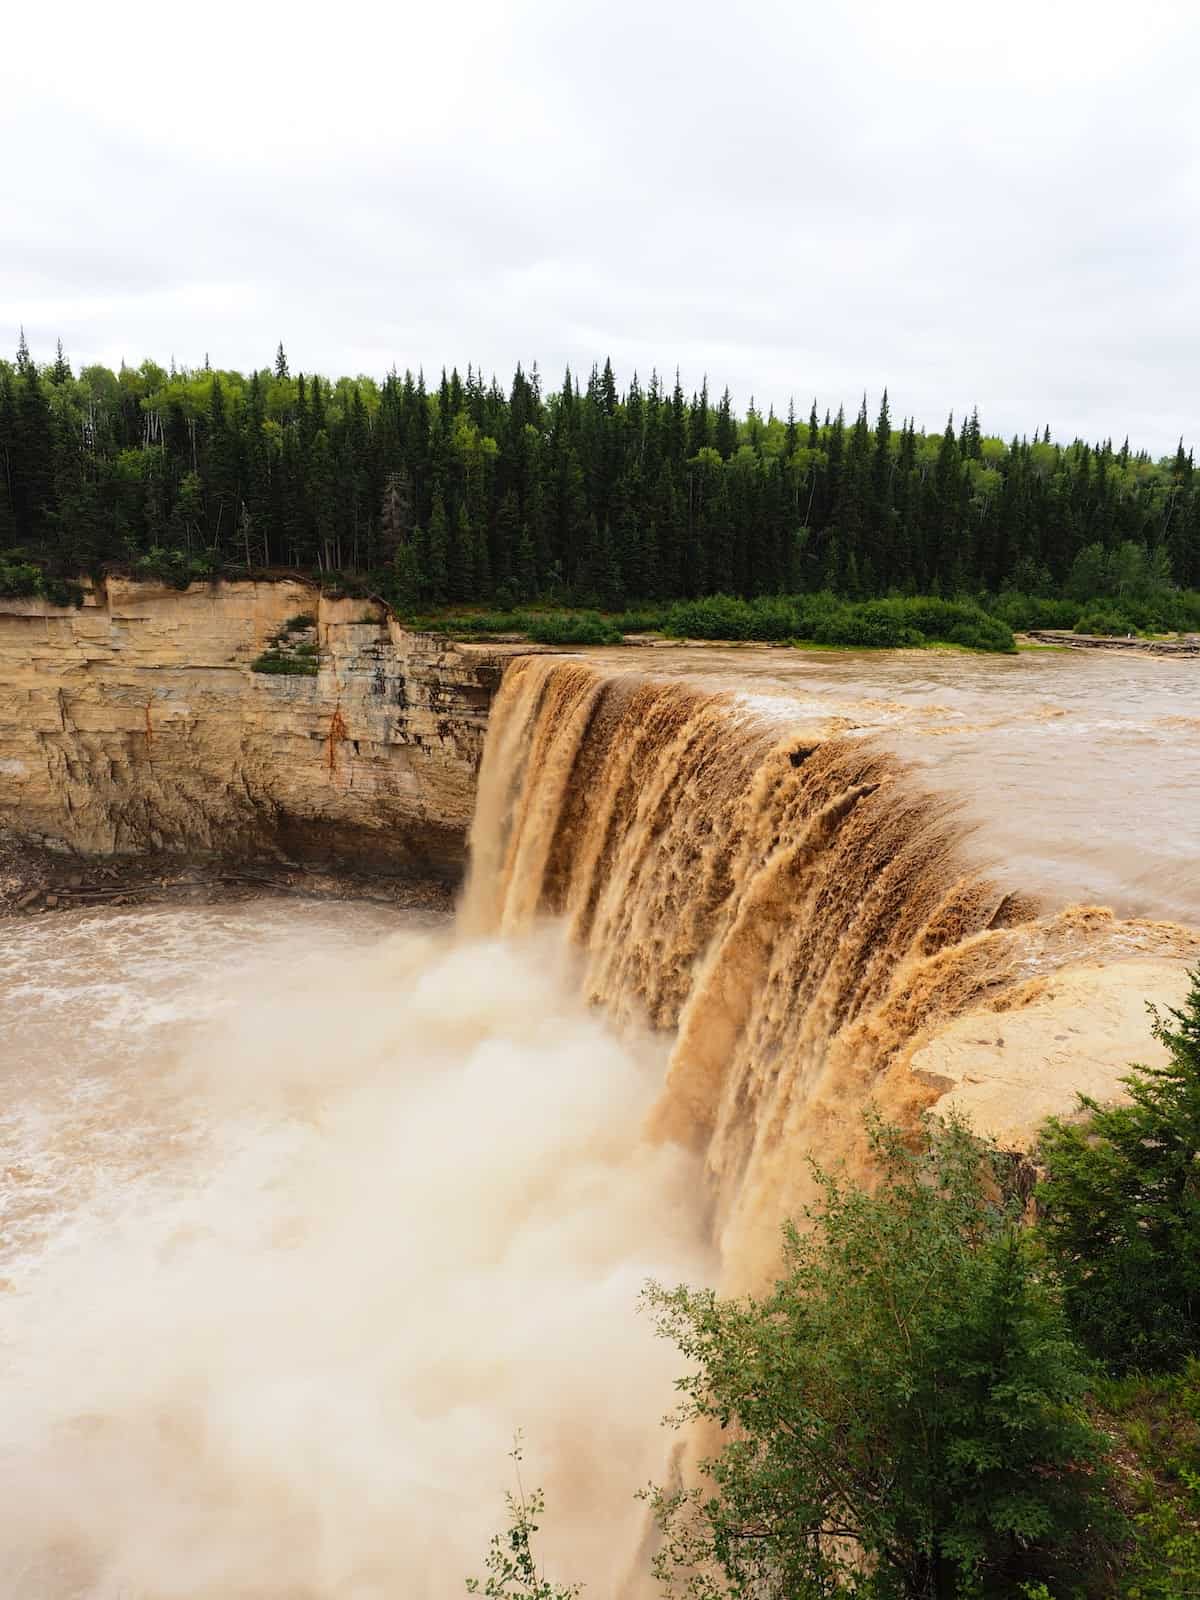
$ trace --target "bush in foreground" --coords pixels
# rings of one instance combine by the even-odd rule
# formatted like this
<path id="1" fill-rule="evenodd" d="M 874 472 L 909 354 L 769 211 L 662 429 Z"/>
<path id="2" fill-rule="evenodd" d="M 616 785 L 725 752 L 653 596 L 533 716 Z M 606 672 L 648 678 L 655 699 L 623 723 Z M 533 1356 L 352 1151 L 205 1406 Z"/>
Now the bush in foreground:
<path id="1" fill-rule="evenodd" d="M 1107 1108 L 1081 1095 L 1082 1123 L 1049 1122 L 1041 1138 L 1041 1158 L 1049 1173 L 1038 1194 L 1042 1215 L 1039 1229 L 1064 1287 L 1068 1313 L 1084 1345 L 1115 1371 L 1167 1371 L 1200 1354 L 1200 971 L 1196 969 L 1183 1009 L 1152 1013 L 1154 1036 L 1166 1046 L 1169 1060 L 1161 1067 L 1134 1066 L 1125 1080 L 1131 1103 Z"/>
<path id="2" fill-rule="evenodd" d="M 1036 1251 L 1016 1201 L 1004 1200 L 998 1159 L 959 1125 L 929 1126 L 915 1154 L 892 1127 L 872 1132 L 881 1181 L 872 1194 L 824 1173 L 811 1233 L 785 1231 L 784 1275 L 765 1299 L 722 1300 L 710 1291 L 653 1287 L 647 1293 L 660 1332 L 676 1343 L 694 1370 L 677 1385 L 684 1397 L 677 1421 L 719 1424 L 727 1442 L 704 1467 L 708 1488 L 651 1493 L 663 1541 L 655 1563 L 659 1579 L 696 1597 L 870 1596 L 879 1599 L 1020 1594 L 1022 1584 L 1079 1572 L 1078 1543 L 1104 1520 L 1102 1438 L 1082 1413 L 1087 1371 L 1053 1291 L 1038 1276 Z"/>
<path id="3" fill-rule="evenodd" d="M 1117 1591 L 1122 1600 L 1194 1600 L 1200 1593 L 1200 1362 L 1190 1361 L 1180 1373 L 1154 1377 L 1099 1378 L 1095 1385 L 1095 1398 L 1103 1426 L 1114 1440 L 1115 1452 L 1124 1470 L 1120 1490 L 1129 1507 L 1135 1537 L 1127 1550 Z"/>
<path id="4" fill-rule="evenodd" d="M 534 1550 L 534 1537 L 539 1530 L 539 1518 L 544 1514 L 545 1504 L 542 1489 L 525 1491 L 521 1481 L 520 1466 L 523 1457 L 519 1433 L 510 1456 L 516 1467 L 517 1492 L 505 1492 L 509 1528 L 493 1537 L 485 1562 L 487 1579 L 467 1578 L 466 1585 L 467 1594 L 482 1594 L 489 1600 L 578 1600 L 582 1586 L 576 1583 L 558 1584 L 551 1581 L 539 1567 Z"/>

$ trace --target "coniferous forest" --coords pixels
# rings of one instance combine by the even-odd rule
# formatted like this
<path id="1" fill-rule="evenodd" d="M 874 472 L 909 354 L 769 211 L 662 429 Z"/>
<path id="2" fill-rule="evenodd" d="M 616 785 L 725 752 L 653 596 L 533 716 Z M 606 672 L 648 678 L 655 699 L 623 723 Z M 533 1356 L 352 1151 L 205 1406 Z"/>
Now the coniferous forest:
<path id="1" fill-rule="evenodd" d="M 506 390 L 474 371 L 444 373 L 434 388 L 410 373 L 336 380 L 291 371 L 282 344 L 271 367 L 254 372 L 89 366 L 75 372 L 63 352 L 39 365 L 21 338 L 14 362 L 0 362 L 0 592 L 63 595 L 79 574 L 113 568 L 181 583 L 212 575 L 293 569 L 352 587 L 357 579 L 408 613 L 476 603 L 501 608 L 544 601 L 609 610 L 720 594 L 747 598 L 827 592 L 850 601 L 886 596 L 972 597 L 1016 625 L 1069 624 L 1084 606 L 1101 626 L 1196 627 L 1199 623 L 1200 480 L 1189 451 L 1156 461 L 1124 442 L 1053 442 L 1048 426 L 1009 440 L 987 433 L 974 410 L 931 433 L 891 414 L 887 396 L 848 419 L 841 410 L 734 411 L 729 394 L 691 393 L 654 375 L 619 392 L 610 363 L 552 386 L 518 368 Z M 1033 600 L 1060 602 L 1042 616 Z"/>

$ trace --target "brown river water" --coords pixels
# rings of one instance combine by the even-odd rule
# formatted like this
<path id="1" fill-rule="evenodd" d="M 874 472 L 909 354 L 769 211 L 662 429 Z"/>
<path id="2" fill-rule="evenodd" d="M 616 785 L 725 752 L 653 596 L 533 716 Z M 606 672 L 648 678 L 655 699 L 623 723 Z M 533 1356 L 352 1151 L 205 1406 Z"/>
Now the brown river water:
<path id="1" fill-rule="evenodd" d="M 873 729 L 922 773 L 932 789 L 960 798 L 965 819 L 977 827 L 973 854 L 1015 888 L 1045 895 L 1050 904 L 1093 903 L 1110 906 L 1120 915 L 1166 917 L 1200 927 L 1200 661 L 1094 650 L 1031 650 L 1009 657 L 948 652 L 800 652 L 788 648 L 664 647 L 587 654 L 613 671 L 647 670 L 729 689 L 774 716 L 819 724 L 836 717 L 864 734 Z"/>
<path id="2" fill-rule="evenodd" d="M 1126 915 L 1200 923 L 1200 679 L 1195 664 L 1076 654 L 896 657 L 670 649 L 589 656 L 602 670 L 536 660 L 506 679 L 482 773 L 474 878 L 458 928 L 371 907 L 288 902 L 79 912 L 0 923 L 0 1596 L 63 1600 L 358 1600 L 459 1594 L 501 1522 L 513 1432 L 525 1433 L 525 1479 L 548 1489 L 547 1554 L 553 1574 L 622 1594 L 644 1525 L 632 1491 L 663 1469 L 674 1360 L 635 1310 L 644 1279 L 717 1281 L 751 1234 L 746 1216 L 778 1211 L 783 1156 L 833 1148 L 847 1112 L 890 1072 L 906 1030 L 970 1004 L 975 990 L 1051 968 L 1092 933 L 1070 915 L 1029 932 L 1004 926 L 1004 887 L 1040 892 L 1048 907 L 1098 900 Z M 922 787 L 952 795 L 972 833 L 884 771 L 896 751 Z M 693 691 L 603 688 L 604 673 L 684 677 Z M 1002 881 L 997 892 L 962 867 L 962 849 Z M 795 728 L 834 736 L 815 755 Z"/>

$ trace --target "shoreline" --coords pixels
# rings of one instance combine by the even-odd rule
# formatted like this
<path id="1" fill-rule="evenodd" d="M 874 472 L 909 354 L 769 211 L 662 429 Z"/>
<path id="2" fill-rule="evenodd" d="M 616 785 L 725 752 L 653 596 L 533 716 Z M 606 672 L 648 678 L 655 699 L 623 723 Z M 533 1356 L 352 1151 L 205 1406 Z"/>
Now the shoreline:
<path id="1" fill-rule="evenodd" d="M 1200 636 L 1190 635 L 1175 639 L 1154 639 L 1098 635 L 1082 635 L 1064 630 L 1030 630 L 1017 634 L 1018 648 L 1023 641 L 1066 649 L 1097 649 L 1186 658 L 1200 658 Z"/>
<path id="2" fill-rule="evenodd" d="M 449 913 L 455 904 L 457 886 L 440 879 L 358 872 L 321 863 L 300 863 L 278 854 L 218 858 L 195 855 L 164 854 L 86 858 L 54 852 L 10 838 L 0 841 L 0 920 L 71 910 L 155 904 L 207 904 L 245 901 L 269 894 L 321 901 L 355 901 L 409 910 Z"/>

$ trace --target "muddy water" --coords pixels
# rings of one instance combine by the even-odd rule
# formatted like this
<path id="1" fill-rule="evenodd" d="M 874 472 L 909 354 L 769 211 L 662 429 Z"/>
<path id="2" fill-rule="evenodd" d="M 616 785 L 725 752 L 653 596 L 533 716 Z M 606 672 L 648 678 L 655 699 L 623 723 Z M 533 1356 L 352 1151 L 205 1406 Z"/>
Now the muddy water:
<path id="1" fill-rule="evenodd" d="M 543 1483 L 555 1511 L 546 1556 L 613 1593 L 643 1525 L 632 1491 L 662 1464 L 657 1419 L 669 1406 L 673 1361 L 634 1310 L 645 1277 L 703 1279 L 709 1272 L 690 1157 L 639 1139 L 663 1071 L 660 1050 L 613 1034 L 577 1001 L 569 954 L 553 933 L 504 945 L 467 941 L 363 908 L 265 902 L 229 908 L 65 914 L 0 926 L 0 1595 L 13 1600 L 264 1600 L 392 1600 L 398 1595 L 458 1596 L 503 1520 L 514 1429 L 526 1432 L 526 1483 Z"/>
<path id="2" fill-rule="evenodd" d="M 924 772 L 932 789 L 959 797 L 965 817 L 976 826 L 975 858 L 1015 888 L 1043 893 L 1049 906 L 1088 902 L 1110 906 L 1121 916 L 1166 917 L 1200 927 L 1200 662 L 1094 651 L 1034 650 L 1007 657 L 935 652 L 810 652 L 765 647 L 662 647 L 586 654 L 612 671 L 648 671 L 730 689 L 782 720 L 876 732 Z"/>
<path id="3" fill-rule="evenodd" d="M 1137 920 L 1075 905 L 1058 911 L 1029 889 L 1029 859 L 1003 859 L 1008 884 L 978 864 L 979 838 L 963 839 L 963 820 L 929 767 L 905 758 L 908 745 L 941 744 L 912 730 L 947 725 L 950 707 L 907 706 L 857 689 L 860 718 L 847 715 L 847 696 L 806 699 L 785 677 L 764 674 L 731 694 L 728 655 L 715 677 L 611 672 L 604 662 L 538 654 L 512 663 L 493 703 L 471 838 L 473 870 L 462 913 L 467 924 L 490 933 L 518 933 L 549 913 L 559 917 L 584 959 L 585 992 L 611 1016 L 650 1017 L 674 1042 L 654 1130 L 703 1152 L 726 1283 L 749 1288 L 768 1280 L 778 1251 L 778 1224 L 815 1198 L 804 1154 L 815 1150 L 869 1177 L 861 1114 L 869 1099 L 907 1121 L 962 1075 L 991 1081 L 995 1099 L 1016 1081 L 1007 1057 L 925 1078 L 909 1069 L 915 1051 L 969 1014 L 1028 1006 L 1053 983 L 1063 1004 L 1077 967 L 1151 961 L 1130 981 L 1156 1000 L 1197 946 L 1185 927 L 1160 919 Z M 1084 1059 L 1129 1060 L 1145 1040 L 1144 1006 L 1135 1009 L 1132 1035 L 1109 1007 L 1050 1073 L 1051 1110 L 1070 1110 Z M 978 760 L 982 739 L 977 705 L 971 729 L 947 735 Z"/>

